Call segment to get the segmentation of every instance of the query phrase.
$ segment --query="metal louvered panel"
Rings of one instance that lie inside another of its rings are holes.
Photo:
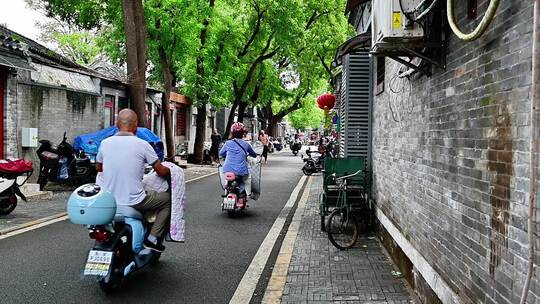
[[[346,134],[344,124],[346,117],[346,105],[347,85],[346,87],[347,81],[347,72],[345,69],[342,73],[342,77],[340,91],[339,113],[340,117],[341,127],[340,131],[339,154],[340,157],[345,157],[345,147],[347,139],[346,138]]]
[[[341,136],[340,157],[360,156],[369,159],[371,135],[371,111],[372,89],[372,65],[370,57],[368,53],[347,54],[343,61],[343,73],[340,110],[341,126]]]

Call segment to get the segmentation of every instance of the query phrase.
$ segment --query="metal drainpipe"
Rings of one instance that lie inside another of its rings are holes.
[[[534,273],[535,238],[535,225],[534,221],[537,190],[536,179],[537,181],[537,160],[538,138],[537,102],[538,96],[536,83],[539,77],[539,66],[537,50],[538,36],[538,17],[540,2],[540,0],[535,0],[533,12],[533,29],[532,52],[532,69],[530,111],[531,128],[530,135],[530,195],[529,204],[528,227],[528,241],[529,245],[528,270],[526,280],[522,292],[520,303],[522,304],[526,303],[528,293],[532,277]]]

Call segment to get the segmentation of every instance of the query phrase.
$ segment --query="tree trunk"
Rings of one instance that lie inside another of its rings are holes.
[[[237,121],[240,122],[244,123],[245,111],[248,105],[246,102],[240,102],[239,106],[238,107],[238,117]]]
[[[171,114],[169,108],[170,93],[172,89],[173,83],[173,76],[170,70],[170,63],[166,54],[165,50],[162,44],[159,48],[159,52],[161,65],[163,72],[163,85],[164,91],[162,97],[162,111],[164,119],[166,149],[167,153],[167,157],[166,158],[170,161],[174,161],[175,151],[175,146],[173,134]]]
[[[133,105],[133,110],[137,113],[139,121],[139,126],[148,127],[147,123],[145,107],[146,85],[145,73],[146,67],[146,35],[147,33],[142,0],[123,0],[122,5],[126,42],[128,87]]]
[[[195,145],[194,149],[195,163],[200,165],[203,161],[204,144],[206,137],[206,106],[204,105],[197,108],[196,129],[196,136],[194,145]]]
[[[206,45],[208,29],[210,22],[210,16],[207,16],[203,22],[203,28],[202,28],[199,36],[201,45],[199,51],[199,55],[196,59],[197,80],[196,83],[196,102],[198,105],[197,109],[196,130],[194,149],[195,162],[199,164],[202,163],[203,159],[204,142],[206,137],[206,104],[208,100],[207,92],[202,92],[203,85],[202,81],[205,77],[204,59],[202,54]],[[213,11],[215,4],[215,0],[209,0],[209,8]]]
[[[270,135],[268,136],[277,137],[277,124],[283,119],[272,115],[270,119],[268,121],[267,133]]]
[[[223,139],[228,139],[230,135],[230,129],[233,123],[234,123],[235,113],[238,106],[238,102],[235,101],[232,106],[230,110],[230,111],[227,122],[224,132],[223,137]]]

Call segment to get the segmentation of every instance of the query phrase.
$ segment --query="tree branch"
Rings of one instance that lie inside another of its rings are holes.
[[[288,114],[301,108],[302,108],[302,99],[306,97],[309,93],[310,90],[308,85],[303,93],[296,96],[294,103],[289,107],[281,110],[276,114],[273,116],[280,120]]]
[[[277,64],[278,65],[278,69],[282,69],[288,67],[290,64],[289,58],[288,57],[284,57],[280,59]]]
[[[264,48],[262,51],[260,56],[252,63],[240,88],[237,93],[238,93],[236,97],[237,100],[241,100],[243,96],[244,95],[248,85],[250,83],[257,66],[265,60],[269,59],[275,55],[277,54],[277,49],[269,53],[265,54],[267,52],[271,45],[271,43],[273,39],[273,35],[270,35]]]
[[[214,73],[217,73],[223,57],[223,52],[225,45],[226,38],[229,36],[230,32],[231,31],[228,31],[220,42],[218,48],[217,56],[216,57],[214,63]]]
[[[250,47],[255,40],[260,30],[260,28],[261,22],[264,17],[265,11],[261,11],[259,6],[257,2],[255,0],[254,2],[254,7],[257,13],[257,19],[255,27],[249,39],[242,49],[243,50],[239,52],[238,57],[240,58],[246,55],[247,54]]]
[[[308,21],[305,27],[305,29],[306,31],[310,29],[318,19],[320,19],[322,16],[330,14],[330,11],[325,11],[319,14],[318,15],[317,11],[314,11],[312,15]]]
[[[334,76],[333,75],[331,71],[331,68],[327,65],[323,56],[318,52],[317,51],[317,55],[326,72],[327,72],[330,77]]]
[[[260,91],[262,84],[263,80],[264,82],[264,77],[257,82],[257,83],[254,89],[250,98],[250,100],[252,103],[253,104],[257,101],[260,95]]]

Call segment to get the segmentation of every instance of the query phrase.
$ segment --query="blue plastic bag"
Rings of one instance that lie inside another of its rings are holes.
[[[118,128],[115,126],[107,128],[97,132],[80,135],[74,138],[74,142],[73,147],[76,150],[81,150],[85,152],[88,156],[96,155],[100,145],[103,140],[111,136],[113,136],[118,132]],[[138,127],[137,130],[136,136],[148,142],[152,146],[158,157],[162,162],[164,158],[164,147],[163,143],[159,137],[150,130],[142,127]]]

